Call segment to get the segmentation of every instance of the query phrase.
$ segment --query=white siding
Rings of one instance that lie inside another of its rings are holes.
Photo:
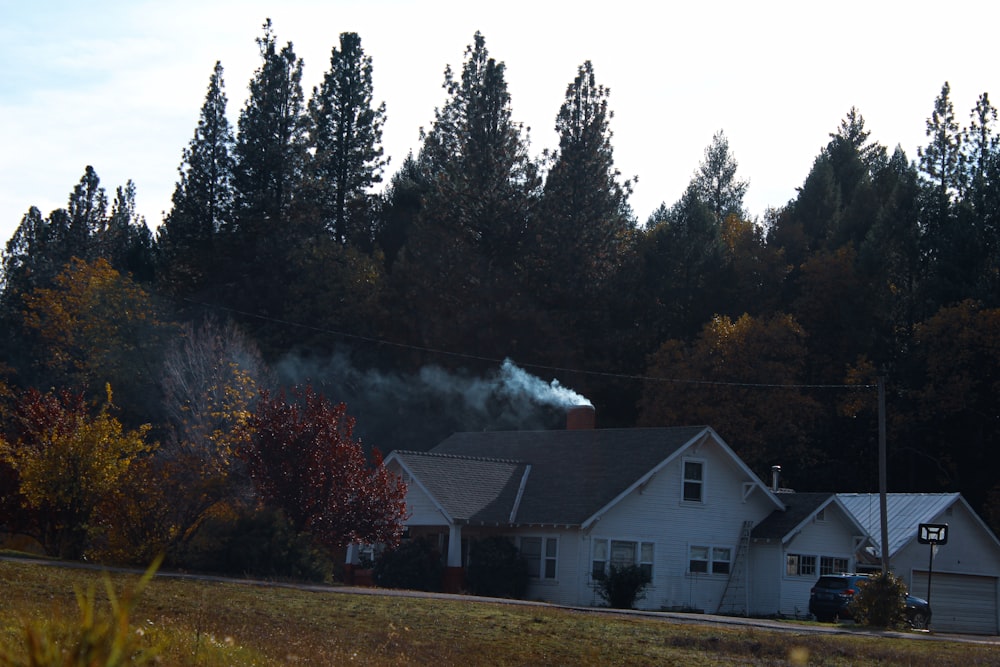
[[[772,543],[751,543],[748,573],[749,580],[750,610],[751,615],[767,616],[779,613],[781,606],[782,592],[782,577],[784,573],[784,557],[780,542]]]
[[[405,499],[407,512],[409,516],[405,522],[405,526],[446,526],[449,522],[424,491],[394,462],[390,462],[390,470],[394,473],[402,476],[407,485],[407,491]]]
[[[636,490],[600,518],[581,546],[586,566],[577,588],[578,604],[587,605],[597,603],[589,575],[589,561],[593,542],[596,538],[655,543],[655,555],[652,585],[646,589],[646,598],[636,605],[644,609],[694,609],[715,613],[729,577],[719,574],[688,574],[689,546],[729,547],[735,560],[743,520],[760,521],[776,507],[758,487],[744,502],[744,484],[754,480],[744,474],[713,440],[708,440],[658,472],[644,488]],[[704,462],[704,503],[682,502],[682,467],[684,458],[694,458]]]

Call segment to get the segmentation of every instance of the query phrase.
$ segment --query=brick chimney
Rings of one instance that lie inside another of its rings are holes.
[[[567,411],[567,415],[566,426],[567,430],[589,430],[595,428],[595,410],[593,406],[589,405],[578,405],[570,407]]]

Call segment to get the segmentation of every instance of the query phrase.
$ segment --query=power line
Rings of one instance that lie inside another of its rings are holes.
[[[570,373],[621,380],[711,386],[769,389],[832,389],[851,390],[876,389],[878,384],[833,384],[811,383],[762,383],[684,379],[597,371],[541,364],[516,362],[520,367],[555,372]],[[467,360],[486,362],[497,365],[501,364],[506,360],[479,355],[457,352],[424,346],[398,342],[330,329],[241,310],[226,306],[198,301],[184,297],[183,301],[203,307],[227,312],[272,323],[374,344]]]

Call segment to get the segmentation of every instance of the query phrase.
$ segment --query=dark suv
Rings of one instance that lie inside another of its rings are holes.
[[[850,574],[822,575],[810,591],[809,611],[817,620],[826,622],[838,619],[848,619],[852,617],[849,606],[861,582],[867,580],[867,575]],[[928,628],[931,616],[930,606],[926,600],[907,594],[905,598],[905,614],[909,625],[916,629]]]
[[[838,618],[846,619],[851,618],[849,607],[854,595],[858,589],[859,583],[867,579],[867,575],[847,574],[821,576],[810,591],[809,612],[818,620],[824,622],[832,621]]]

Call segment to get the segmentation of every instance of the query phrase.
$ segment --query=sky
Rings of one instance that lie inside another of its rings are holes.
[[[0,147],[0,236],[5,243],[31,205],[46,214],[63,205],[89,164],[94,167],[110,197],[130,179],[135,183],[137,208],[154,229],[169,209],[182,151],[192,138],[216,60],[223,64],[229,115],[234,128],[260,57],[256,42],[268,17],[280,46],[290,41],[303,61],[305,96],[322,80],[341,32],[357,32],[373,62],[374,98],[388,107],[383,142],[390,176],[419,145],[419,129],[431,125],[435,108],[444,104],[443,73],[447,65],[460,72],[465,48],[481,30],[491,56],[505,63],[514,120],[528,126],[532,154],[556,147],[555,119],[567,88],[583,61],[592,61],[598,83],[609,88],[615,161],[624,178],[639,177],[630,202],[640,224],[661,204],[678,201],[717,131],[722,130],[749,186],[744,202],[752,217],[789,202],[806,177],[815,158],[852,106],[862,114],[872,139],[890,148],[901,146],[912,161],[926,141],[925,127],[943,83],[949,81],[957,119],[964,126],[978,96],[987,91],[1000,100],[1000,69],[994,48],[1000,4],[977,0],[887,2],[847,0],[835,3],[705,0],[698,2],[507,0],[499,2],[372,0],[237,0],[94,0],[90,2],[0,0]]]

